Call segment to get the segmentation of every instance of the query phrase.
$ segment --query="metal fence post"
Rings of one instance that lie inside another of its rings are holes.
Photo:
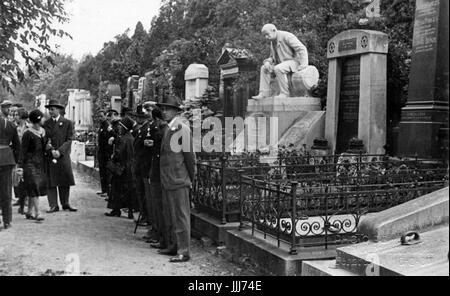
[[[238,230],[241,231],[243,228],[243,221],[244,211],[243,207],[244,201],[243,203],[244,198],[243,191],[243,187],[244,185],[242,180],[242,176],[244,172],[244,170],[240,170],[238,171],[239,175],[240,193],[239,206],[240,210],[239,217],[239,222],[240,222]]]
[[[293,181],[292,183],[291,181],[291,189],[292,207],[291,228],[292,226],[291,233],[291,244],[290,253],[291,255],[295,255],[297,254],[296,243],[296,227],[297,213],[296,204],[297,188],[299,183],[297,181]]]
[[[227,224],[226,214],[227,200],[226,190],[225,169],[226,156],[223,154],[221,158],[221,178],[222,178],[221,182],[222,202],[222,225]]]

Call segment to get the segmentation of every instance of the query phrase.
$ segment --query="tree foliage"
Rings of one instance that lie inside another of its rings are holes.
[[[68,17],[64,9],[65,0],[49,0],[45,1],[31,0],[2,0],[0,4],[0,78],[2,87],[9,91],[12,91],[11,85],[15,85],[24,80],[25,74],[20,65],[20,61],[16,53],[18,53],[27,67],[29,76],[36,74],[45,69],[48,64],[53,64],[52,56],[55,52],[50,43],[51,37],[64,37],[71,36],[62,30],[57,30],[54,24],[54,20],[60,23],[68,22]]]
[[[102,80],[119,84],[125,97],[127,78],[133,75],[144,76],[146,72],[151,72],[150,78],[158,91],[156,95],[174,95],[180,97],[184,97],[184,72],[190,63],[201,63],[206,65],[210,72],[210,83],[215,89],[219,89],[220,72],[217,61],[225,44],[250,50],[259,64],[269,55],[269,46],[260,33],[261,27],[266,23],[273,23],[281,30],[292,32],[307,46],[310,57],[310,63],[319,69],[321,80],[315,94],[325,100],[327,87],[328,62],[326,58],[327,42],[335,35],[345,30],[354,29],[363,29],[378,30],[388,34],[390,43],[388,58],[388,117],[390,121],[398,121],[401,108],[406,100],[412,43],[415,0],[381,0],[381,18],[373,19],[363,25],[359,22],[364,16],[365,5],[359,0],[163,0],[158,15],[151,20],[144,20],[152,23],[147,33],[142,22],[138,22],[133,32],[127,31],[118,35],[111,41],[105,43],[102,50],[94,56],[90,55],[84,57],[76,67],[75,87],[90,90],[93,95],[99,94],[99,85]],[[245,79],[253,79],[260,73],[256,71],[247,75]],[[53,3],[62,3],[62,1],[49,1]]]

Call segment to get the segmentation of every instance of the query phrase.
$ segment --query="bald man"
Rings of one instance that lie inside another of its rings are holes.
[[[300,42],[296,36],[291,33],[284,31],[280,31],[272,24],[266,24],[262,29],[262,33],[265,39],[271,42],[271,54],[269,58],[264,61],[264,65],[261,67],[260,90],[259,94],[251,98],[258,100],[269,96],[270,90],[270,81],[273,74],[275,75],[280,89],[280,94],[274,98],[285,98],[289,97],[289,91],[287,74],[292,72],[293,73],[305,69],[309,64],[307,48]]]

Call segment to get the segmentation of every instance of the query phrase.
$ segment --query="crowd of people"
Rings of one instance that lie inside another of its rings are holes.
[[[185,124],[180,114],[182,110],[179,103],[173,100],[163,103],[148,102],[138,107],[135,113],[125,107],[120,113],[115,110],[99,110],[97,114],[100,124],[97,136],[97,156],[100,175],[101,192],[97,194],[106,199],[109,212],[104,214],[109,217],[121,217],[123,212],[127,212],[128,218],[134,219],[134,213],[139,213],[137,224],[148,227],[147,233],[143,238],[152,248],[156,248],[160,254],[171,256],[170,262],[185,262],[190,260],[190,196],[196,173],[195,154],[189,145],[181,145],[182,149],[174,149],[172,141],[175,135],[178,143],[187,139],[192,143],[192,136],[189,126]],[[44,220],[39,207],[39,198],[47,195],[49,207],[48,213],[55,213],[59,211],[58,196],[63,210],[77,212],[69,203],[70,187],[75,185],[70,156],[71,142],[75,139],[73,122],[63,117],[64,106],[52,99],[46,107],[50,113],[48,118],[38,110],[34,110],[29,113],[20,105],[5,100],[1,103],[0,126],[0,195],[4,229],[11,228],[12,212],[12,190],[17,200],[18,211],[28,219],[40,222]]]
[[[12,188],[14,188],[14,194],[18,201],[19,213],[24,215],[26,219],[40,222],[44,221],[39,205],[39,197],[47,196],[50,208],[46,213],[54,213],[59,211],[57,199],[59,195],[61,205],[63,210],[77,212],[76,208],[71,207],[69,202],[70,186],[75,185],[71,164],[70,155],[74,126],[72,122],[61,115],[64,111],[64,106],[59,104],[56,100],[50,100],[49,104],[45,106],[48,110],[50,115],[48,120],[41,111],[36,109],[29,112],[20,104],[14,104],[8,100],[4,100],[0,105],[0,173],[2,181],[0,185],[0,199],[4,229],[10,228],[12,220]]]

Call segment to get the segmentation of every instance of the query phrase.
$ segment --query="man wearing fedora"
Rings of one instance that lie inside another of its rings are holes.
[[[50,210],[47,213],[53,213],[59,211],[58,200],[58,195],[63,210],[74,212],[78,210],[70,206],[69,199],[70,191],[70,187],[75,185],[70,156],[71,148],[74,132],[74,126],[71,121],[61,116],[61,112],[64,110],[64,106],[60,104],[57,100],[51,99],[46,107],[49,111],[50,118],[45,122],[44,127],[49,140],[46,146],[48,170],[47,176],[48,178],[48,198]]]
[[[165,119],[168,123],[168,128],[165,130],[161,146],[160,163],[160,174],[163,197],[163,211],[165,218],[168,235],[168,248],[158,252],[162,254],[176,256],[169,260],[174,263],[187,262],[190,258],[190,190],[195,179],[196,170],[195,163],[195,156],[192,145],[192,135],[189,127],[179,114],[182,110],[179,103],[172,96],[167,102],[157,104],[163,111]]]
[[[20,141],[16,127],[7,119],[7,115],[12,104],[10,101],[3,101],[0,105],[1,112],[0,113],[0,192],[0,205],[2,212],[4,226],[5,230],[11,227],[12,213],[12,183],[13,185],[12,174],[14,169],[19,159],[20,151]]]
[[[109,188],[111,176],[107,168],[107,162],[111,159],[112,151],[112,147],[108,142],[110,138],[114,136],[110,122],[108,120],[107,111],[102,109],[97,112],[97,115],[100,123],[99,124],[100,126],[98,130],[98,142],[97,157],[99,166],[100,180],[101,190],[98,194],[104,197],[109,194],[110,188]]]

